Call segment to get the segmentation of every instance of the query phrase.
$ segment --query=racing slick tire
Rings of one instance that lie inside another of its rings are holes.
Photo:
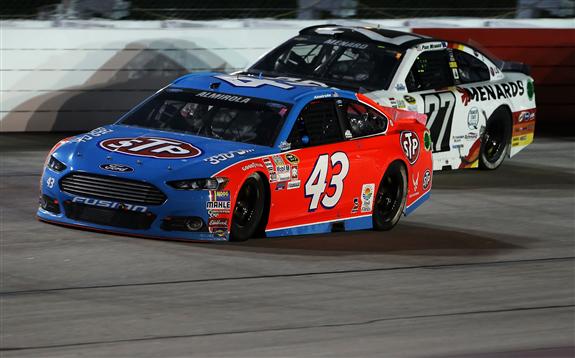
[[[510,144],[512,127],[510,115],[508,109],[504,107],[498,107],[492,114],[487,121],[485,130],[482,136],[480,153],[479,158],[479,168],[485,170],[495,170],[502,164],[508,152]]]
[[[236,200],[236,204],[232,213],[232,220],[230,232],[230,241],[245,241],[254,235],[258,231],[264,213],[265,197],[265,193],[264,182],[258,174],[254,174],[248,177],[240,189]]]
[[[374,230],[386,231],[392,229],[399,221],[407,200],[407,175],[405,167],[401,162],[394,162],[387,169],[379,185],[375,199],[374,207],[372,217]]]

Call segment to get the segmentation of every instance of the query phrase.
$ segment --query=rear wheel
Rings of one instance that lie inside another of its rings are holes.
[[[259,175],[254,174],[246,180],[240,189],[232,215],[232,220],[230,236],[230,241],[245,241],[254,235],[258,229],[263,216],[265,200],[264,183]]]
[[[400,162],[394,162],[387,170],[379,186],[375,200],[374,208],[372,216],[373,220],[373,225],[376,230],[389,230],[395,226],[399,221],[403,210],[405,206],[407,197],[407,175],[405,167]]]
[[[506,108],[502,107],[496,109],[487,121],[485,130],[483,134],[479,162],[479,168],[487,170],[493,170],[498,168],[503,162],[507,154],[510,143],[511,135],[511,120],[509,116],[509,113]]]

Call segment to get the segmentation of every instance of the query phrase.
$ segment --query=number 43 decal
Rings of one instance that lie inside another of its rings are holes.
[[[348,173],[349,169],[349,161],[347,156],[342,152],[334,152],[330,158],[328,154],[320,155],[317,160],[310,176],[306,182],[305,187],[305,197],[311,197],[311,201],[309,207],[309,211],[315,211],[321,201],[322,206],[328,209],[335,207],[339,201],[343,192],[344,184],[344,180]],[[328,186],[327,182],[328,166],[331,162],[332,175]],[[328,195],[325,190],[330,187],[336,188],[332,196]],[[336,174],[332,173],[339,164],[341,170]]]

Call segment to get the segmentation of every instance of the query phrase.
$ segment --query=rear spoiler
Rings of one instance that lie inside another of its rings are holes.
[[[530,66],[524,63],[519,62],[503,61],[500,60],[497,64],[497,65],[502,72],[517,72],[522,73],[526,75],[531,75],[531,70]]]

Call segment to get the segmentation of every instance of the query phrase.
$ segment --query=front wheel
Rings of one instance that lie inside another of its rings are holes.
[[[511,120],[508,112],[505,108],[501,107],[496,110],[493,113],[487,121],[485,130],[483,134],[479,160],[479,168],[487,170],[495,170],[502,164],[507,154],[510,143],[511,135]]]
[[[387,169],[378,189],[372,216],[374,229],[384,231],[389,230],[395,226],[399,221],[403,210],[405,206],[407,197],[407,175],[405,167],[401,163],[395,162]]]
[[[230,232],[230,241],[244,241],[252,237],[259,227],[263,216],[265,199],[264,201],[264,183],[259,175],[254,174],[246,180],[240,189],[232,215],[232,220]]]

